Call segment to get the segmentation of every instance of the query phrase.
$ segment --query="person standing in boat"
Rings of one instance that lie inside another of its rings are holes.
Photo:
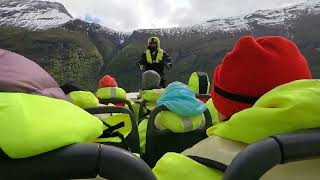
[[[161,77],[160,86],[164,88],[165,88],[165,81],[164,68],[171,69],[171,65],[172,65],[170,56],[162,49],[160,47],[160,39],[157,37],[150,37],[148,40],[148,45],[146,50],[141,56],[141,57],[138,62],[138,65],[140,69],[145,71],[152,70],[156,71]]]

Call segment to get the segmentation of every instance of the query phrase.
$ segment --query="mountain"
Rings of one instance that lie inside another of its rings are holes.
[[[204,35],[211,35],[220,32],[224,34],[227,33],[237,33],[245,31],[251,32],[255,32],[257,30],[257,26],[261,26],[269,28],[274,28],[283,30],[287,30],[294,21],[298,18],[302,16],[309,15],[315,15],[320,14],[319,10],[320,8],[320,0],[307,0],[306,2],[299,4],[290,6],[285,8],[268,10],[259,10],[253,13],[244,16],[232,17],[230,18],[214,19],[198,24],[190,26],[184,27],[171,28],[163,29],[155,29],[137,30],[140,32],[161,35],[178,36],[198,34]]]
[[[9,0],[2,0],[0,3],[0,25],[5,26],[15,26],[29,29],[30,30],[40,30],[49,29],[64,24],[69,21],[73,19],[73,18],[68,12],[63,5],[59,3],[40,1],[36,1],[14,0],[15,1]]]
[[[0,1],[0,47],[6,49],[19,53],[35,61],[45,69],[61,84],[68,82],[76,82],[80,86],[92,90],[96,89],[96,82],[100,74],[99,73],[103,66],[103,59],[96,46],[92,43],[87,35],[81,32],[71,31],[61,28],[61,26],[74,20],[62,4],[51,2],[39,1],[9,0],[9,1]]]
[[[212,71],[217,64],[220,63],[226,53],[231,50],[238,38],[244,35],[264,36],[265,35],[277,35],[284,36],[291,39],[296,42],[309,61],[311,70],[316,78],[320,78],[320,56],[319,52],[320,44],[320,0],[310,0],[303,3],[281,9],[267,10],[260,10],[248,15],[236,17],[210,20],[200,24],[184,27],[161,29],[147,29],[134,31],[126,43],[126,47],[119,51],[110,64],[107,72],[115,75],[131,89],[135,89],[139,76],[139,71],[135,67],[135,63],[146,44],[147,37],[155,35],[160,37],[162,41],[162,46],[175,60],[174,67],[168,74],[168,78],[170,82],[176,80],[187,82],[190,73],[194,71],[204,71],[211,75]],[[124,75],[118,72],[126,72]],[[133,77],[129,79],[126,77]]]
[[[214,19],[198,24],[190,26],[160,29],[146,29],[136,30],[129,34],[115,31],[94,23],[89,23],[72,17],[61,4],[57,3],[30,0],[26,1],[20,0],[0,1],[0,47],[20,53],[32,59],[38,63],[56,78],[59,83],[71,81],[77,83],[82,87],[92,90],[96,89],[97,80],[105,73],[109,73],[115,76],[120,85],[129,91],[136,91],[139,87],[141,73],[135,65],[139,57],[146,47],[146,38],[156,35],[160,37],[162,46],[175,60],[173,69],[167,73],[169,82],[176,80],[186,82],[191,72],[196,71],[204,71],[210,74],[216,65],[220,63],[223,57],[233,46],[237,39],[243,35],[261,36],[266,35],[279,35],[287,37],[296,42],[308,60],[315,78],[320,78],[320,22],[320,0],[309,0],[303,3],[280,9],[262,10],[243,16],[219,19]]]

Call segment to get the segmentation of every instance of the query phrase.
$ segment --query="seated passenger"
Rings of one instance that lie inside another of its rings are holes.
[[[142,75],[142,91],[139,93],[138,98],[138,102],[136,102],[134,106],[136,110],[135,109],[135,114],[137,118],[141,119],[142,118],[146,118],[150,113],[156,106],[156,102],[164,91],[164,89],[160,87],[161,76],[155,71],[151,70],[147,70],[149,71],[145,71]],[[141,106],[142,101],[145,101],[144,108],[143,106],[141,110],[140,104]],[[142,112],[139,111],[142,110]]]
[[[64,93],[60,88],[57,82],[43,69],[39,65],[32,61],[18,54],[2,49],[0,49],[0,59],[1,57],[0,66],[0,91],[5,92],[18,92],[46,96],[55,98],[60,99],[68,100]]]
[[[105,129],[107,129],[111,127],[117,127],[113,132],[118,132],[120,136],[114,137],[99,138],[97,142],[108,143],[118,143],[122,144],[126,146],[127,142],[123,142],[128,135],[133,131],[133,126],[129,114],[126,114],[112,113],[112,115],[106,114],[94,115],[100,118],[99,119],[103,120],[106,125],[111,126]],[[99,82],[99,88],[97,92],[96,91],[96,95],[100,100],[103,99],[110,99],[115,98],[124,100],[128,100],[131,104],[131,102],[129,98],[127,98],[126,92],[122,88],[118,87],[118,83],[116,81],[113,77],[109,75],[105,75]],[[116,102],[111,104],[111,103],[105,105],[111,106],[115,105],[116,106],[125,107],[126,104],[123,102]],[[121,124],[123,121],[124,125],[118,127],[117,126]],[[138,141],[135,143],[138,144]],[[134,130],[137,131],[137,129]]]
[[[164,105],[171,111],[160,112],[157,116],[155,120],[155,125],[158,129],[163,130],[168,129],[176,133],[181,133],[188,132],[204,127],[205,123],[205,119],[203,113],[207,109],[204,103],[195,98],[194,94],[185,84],[178,82],[174,82],[169,84],[157,102],[157,106]],[[145,152],[146,134],[148,119],[144,119],[138,126],[140,140],[140,144],[141,152]]]
[[[131,133],[132,129],[132,125],[130,117],[128,114],[108,113],[101,114],[93,114],[97,117],[104,122],[105,128],[104,126],[104,131],[110,133],[105,133],[94,141],[96,142],[115,145],[120,146],[124,148],[131,148],[126,145],[126,140],[125,138]],[[80,88],[72,83],[67,83],[60,87],[68,95],[72,101],[72,103],[82,108],[86,108],[98,106],[108,106],[103,104],[99,104],[99,101],[94,94],[89,91],[84,90]],[[125,142],[121,142],[124,140]],[[120,124],[123,123],[123,125]]]
[[[0,110],[1,128],[2,136],[0,136],[0,149],[13,158],[29,157],[35,155],[59,148],[65,145],[88,142],[109,142],[111,138],[100,137],[107,128],[99,119],[83,110],[78,107],[84,108],[98,105],[98,100],[91,92],[83,90],[69,83],[64,85],[60,88],[57,82],[44,70],[39,65],[28,59],[20,55],[4,50],[0,49],[0,94],[2,101],[0,101]],[[131,126],[130,117],[125,114],[109,117],[109,114],[103,114],[100,118],[108,123],[108,125],[114,126],[120,122],[124,122],[124,126],[115,131],[119,131],[125,138],[131,131]],[[8,129],[16,129],[16,132],[8,131]],[[34,136],[31,132],[37,133],[40,136]],[[71,99],[72,104],[66,101]],[[8,139],[9,135],[12,138]]]
[[[91,107],[100,106],[99,103],[99,101],[93,93],[89,91],[84,90],[80,88],[72,83],[66,83],[60,87],[69,98],[70,98],[72,103],[82,108],[87,108]]]
[[[145,71],[142,75],[142,90],[148,90],[157,89],[161,89],[160,84],[161,78],[159,74],[156,71],[152,70],[147,70],[149,71]]]
[[[227,165],[231,162],[236,155],[248,145],[277,134],[292,132],[299,130],[320,127],[320,121],[319,117],[320,111],[320,80],[311,80],[311,74],[307,62],[295,44],[286,38],[275,36],[256,38],[249,36],[245,36],[238,41],[233,50],[226,55],[222,63],[215,70],[213,74],[213,87],[211,93],[214,105],[218,112],[219,123],[207,130],[209,137],[189,149],[185,150],[182,154],[168,153],[161,158],[153,170],[159,180],[177,179],[182,177],[186,180],[200,179],[205,180],[215,180],[222,179],[224,172],[202,165],[186,156],[196,156],[208,159]],[[318,177],[320,160],[309,160],[277,166],[265,174],[262,178],[267,180],[284,179],[314,179]]]
[[[68,99],[59,87],[57,83],[47,72],[34,62],[20,55],[1,49],[0,50],[0,133],[0,149],[11,158],[15,159],[31,157],[57,149],[61,147],[73,144],[93,142],[103,133],[104,127],[100,120],[78,107],[67,101]]]
[[[99,82],[99,88],[97,92],[96,91],[96,96],[100,99],[108,99],[112,98],[127,99],[125,90],[119,87],[116,81],[113,77],[109,75],[105,75]],[[118,102],[120,103],[115,103],[114,105],[123,107],[125,104],[126,103]]]

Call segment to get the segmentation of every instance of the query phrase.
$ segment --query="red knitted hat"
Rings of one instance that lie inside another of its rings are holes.
[[[253,36],[243,36],[237,43],[232,51],[225,56],[222,63],[215,70],[213,74],[214,81],[212,84],[214,85],[211,91],[211,95],[214,100],[214,104],[218,111],[226,117],[230,117],[234,114],[242,110],[250,107],[264,94],[276,87],[282,84],[288,83],[295,80],[302,79],[312,79],[311,74],[306,60],[294,43],[285,38],[277,36],[269,36],[255,39]]]
[[[99,88],[110,87],[118,87],[118,85],[114,78],[109,75],[105,75],[99,82]]]

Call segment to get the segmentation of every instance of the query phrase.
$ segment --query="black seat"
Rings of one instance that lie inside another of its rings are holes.
[[[120,143],[107,143],[105,144],[110,144],[127,149],[133,152],[138,153],[140,152],[139,137],[138,128],[136,123],[134,117],[133,113],[129,110],[125,108],[121,107],[113,106],[100,106],[98,107],[94,107],[83,109],[85,110],[91,114],[98,114],[113,113],[117,113],[128,114],[130,117],[131,122],[132,126],[132,129],[128,136],[125,138],[125,142]]]
[[[138,158],[126,151],[116,147],[109,146],[98,144],[78,144],[68,146],[43,154],[23,159],[11,159],[1,152],[0,157],[0,179],[7,180],[44,180],[42,179],[50,180],[54,180],[88,178],[94,178],[98,175],[104,178],[112,180],[154,180],[156,179],[148,165]]]
[[[257,180],[264,174],[268,171],[275,166],[279,164],[284,164],[290,162],[303,160],[320,158],[320,129],[311,129],[293,133],[273,136],[269,138],[251,145],[250,145],[236,156],[236,157],[228,167],[224,175],[224,180]]]
[[[152,168],[158,160],[167,152],[175,152],[179,153],[186,149],[191,147],[195,144],[207,137],[206,133],[206,129],[211,126],[212,126],[212,122],[210,114],[207,109],[204,113],[205,119],[205,123],[206,123],[204,127],[190,132],[182,133],[175,133],[169,130],[158,130],[155,126],[155,119],[158,114],[162,111],[170,111],[163,104],[153,110],[150,115],[147,129],[146,144],[146,149],[145,160]]]
[[[207,86],[210,86],[209,81],[209,79],[207,73],[203,72],[196,72],[199,78],[199,91],[200,92],[196,93],[196,98],[207,101],[211,98],[211,96],[208,91],[209,87]]]
[[[197,94],[207,94],[208,92],[209,81],[207,73],[203,72],[196,72],[199,78],[199,93]]]
[[[117,98],[110,98],[106,99],[99,99],[99,103],[106,105],[110,104],[111,102],[111,104],[118,103],[123,103],[127,105],[129,109],[133,114],[134,111],[132,105],[127,99]]]
[[[150,110],[146,108],[146,103],[150,102],[146,100],[144,100],[140,102],[140,105],[138,114],[139,120],[138,118],[138,123],[140,123],[145,117],[149,116],[151,112]],[[145,108],[147,111],[146,113],[144,110]]]

